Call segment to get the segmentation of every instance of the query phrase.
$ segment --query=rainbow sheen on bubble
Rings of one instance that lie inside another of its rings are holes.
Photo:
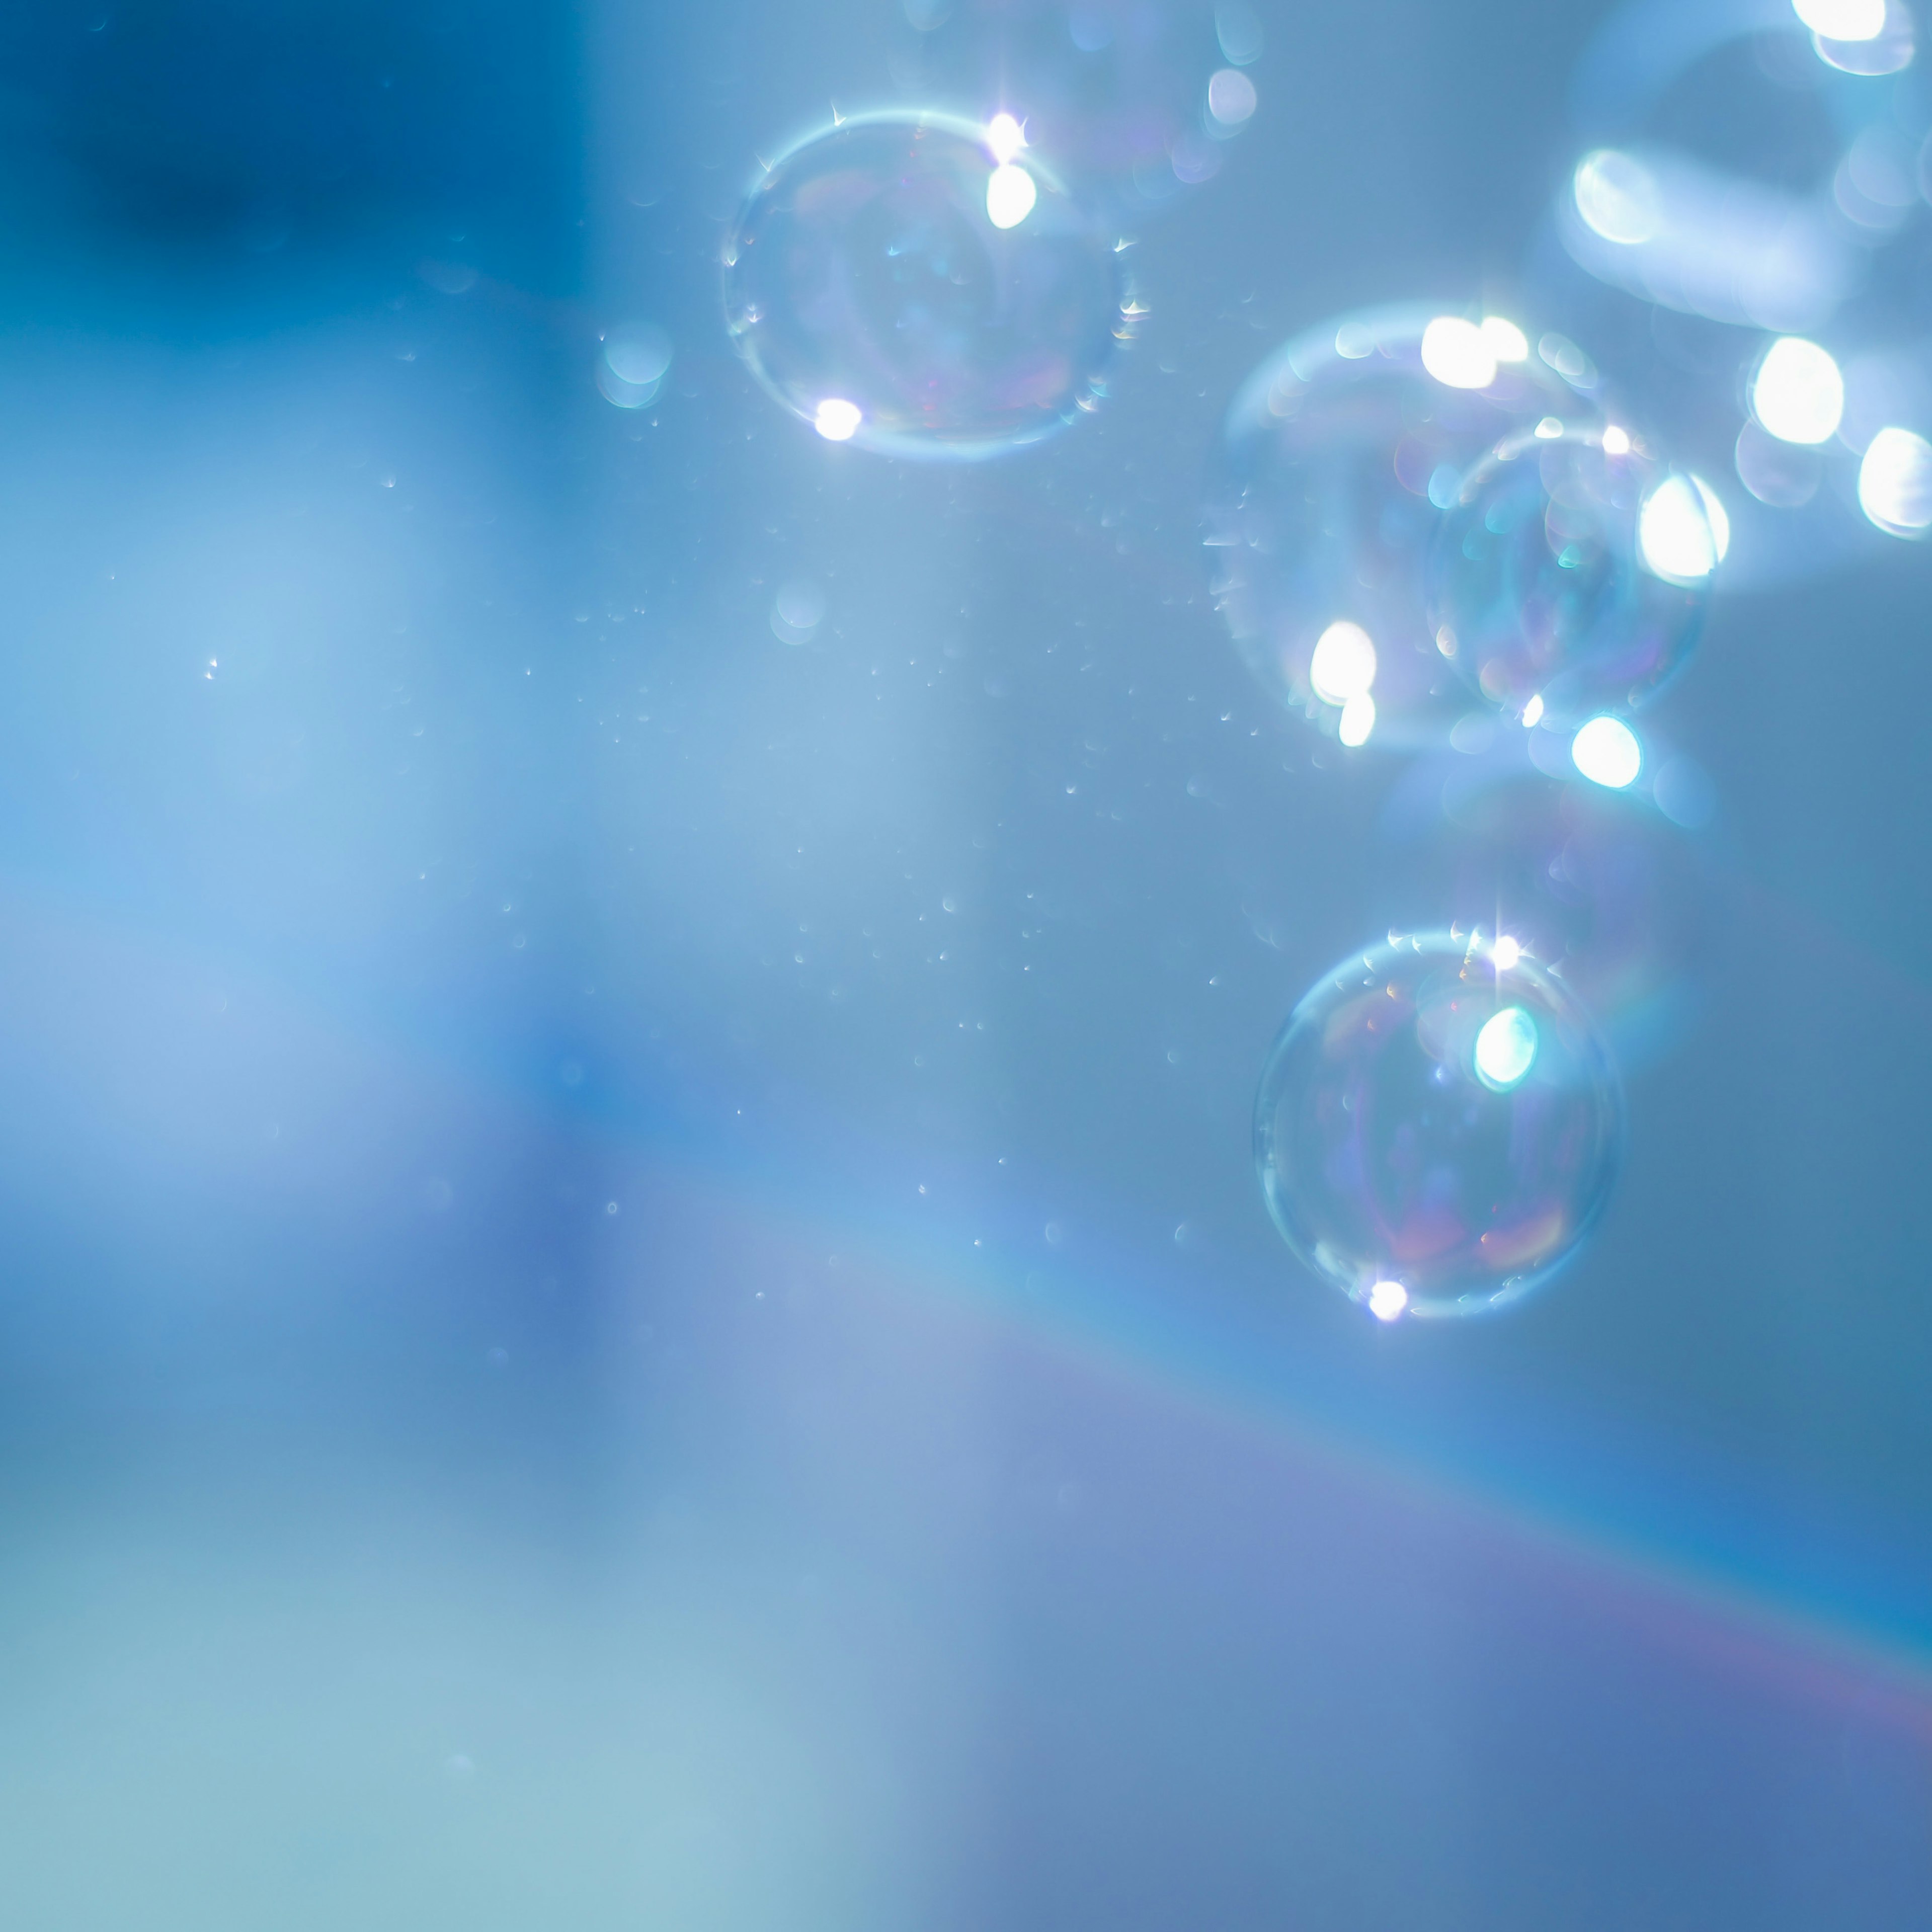
[[[1635,710],[1656,694],[1684,668],[1702,631],[1710,582],[1722,556],[1723,538],[1704,485],[1667,467],[1624,431],[1565,428],[1559,435],[1514,437],[1470,472],[1436,536],[1428,574],[1429,618],[1439,646],[1469,690],[1514,718],[1530,712],[1552,728],[1580,726],[1598,712]]]
[[[746,205],[726,252],[726,317],[736,346],[769,393],[824,437],[898,455],[971,460],[1040,440],[1098,405],[1135,314],[1116,249],[1006,122],[996,129],[933,114],[888,114],[849,120],[806,142],[772,164]]]
[[[1255,1118],[1255,1158],[1269,1210],[1288,1244],[1306,1264],[1379,1318],[1471,1315],[1506,1306],[1546,1280],[1574,1256],[1600,1216],[1615,1184],[1623,1130],[1621,1088],[1600,1033],[1574,994],[1508,940],[1442,932],[1393,939],[1342,962],[1304,997],[1271,1049],[1262,1076]]]
[[[1438,649],[1425,610],[1424,570],[1436,526],[1469,468],[1502,440],[1540,423],[1595,423],[1598,410],[1584,388],[1594,373],[1571,346],[1546,337],[1536,344],[1503,316],[1472,319],[1413,304],[1362,312],[1328,322],[1291,341],[1255,370],[1229,410],[1204,512],[1214,592],[1238,650],[1264,688],[1341,743],[1406,750],[1443,742],[1466,705],[1459,679]],[[1339,664],[1351,671],[1346,688],[1330,672]]]

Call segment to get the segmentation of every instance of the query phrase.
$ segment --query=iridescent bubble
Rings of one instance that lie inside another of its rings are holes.
[[[1626,433],[1616,428],[1513,438],[1471,472],[1437,534],[1429,566],[1429,607],[1437,643],[1472,690],[1516,718],[1530,709],[1551,728],[1576,725],[1596,712],[1635,709],[1680,671],[1694,646],[1705,615],[1708,584],[1721,554],[1707,484],[1666,467]]]
[[[1600,1214],[1613,1186],[1622,1136],[1621,1089],[1600,1034],[1574,997],[1512,942],[1452,932],[1394,939],[1342,962],[1301,1000],[1268,1055],[1257,1100],[1256,1162],[1272,1218],[1298,1257],[1379,1318],[1474,1313],[1506,1305],[1547,1279],[1573,1256]]]
[[[1541,422],[1555,435],[1568,424],[1598,421],[1594,368],[1572,343],[1544,335],[1534,349],[1523,330],[1502,315],[1474,320],[1415,304],[1365,312],[1325,323],[1292,341],[1255,371],[1230,410],[1204,514],[1217,599],[1241,653],[1265,687],[1342,742],[1406,748],[1443,741],[1464,706],[1460,686],[1425,618],[1424,563],[1443,508],[1455,502],[1466,470],[1504,438]],[[1346,640],[1348,675],[1338,681],[1338,639]]]
[[[849,120],[806,142],[772,164],[747,204],[726,253],[726,316],[736,346],[768,392],[824,436],[897,454],[970,460],[1039,440],[1097,405],[1134,314],[1117,250],[1023,145],[1017,123],[983,126],[933,114],[889,114]]]

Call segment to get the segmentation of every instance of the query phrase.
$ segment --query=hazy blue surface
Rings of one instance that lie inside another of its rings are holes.
[[[1441,918],[1388,830],[1398,765],[1339,759],[1252,685],[1208,602],[1196,497],[1227,399],[1264,352],[1325,314],[1410,296],[1510,298],[1572,149],[1564,92],[1594,11],[1489,3],[1268,10],[1259,112],[1217,178],[1141,234],[1136,268],[1154,312],[1105,415],[1009,463],[948,472],[831,448],[778,413],[733,359],[718,318],[718,245],[754,159],[840,107],[888,101],[910,31],[885,3],[826,8],[112,9],[49,8],[0,32],[0,1888],[6,1921],[38,1928],[1910,1928],[1932,1915],[1932,1197],[1927,1194],[1928,557],[1895,544],[1798,590],[1719,598],[1700,660],[1658,721],[1714,775],[1720,808],[1696,847],[1696,1006],[1630,1078],[1630,1159],[1594,1246],[1550,1294],[1492,1324],[1382,1331],[1297,1267],[1269,1227],[1248,1158],[1252,1086],[1269,1040],[1313,975],[1389,925]],[[655,410],[614,410],[592,382],[598,330],[632,319],[667,328],[677,356]],[[767,622],[777,586],[806,574],[829,599],[814,642],[788,649]]]

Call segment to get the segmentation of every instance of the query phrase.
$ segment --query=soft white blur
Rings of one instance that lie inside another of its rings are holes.
[[[1784,337],[1773,343],[1760,363],[1751,387],[1751,407],[1760,424],[1779,440],[1802,446],[1826,442],[1837,431],[1844,410],[1844,382],[1834,358],[1819,344],[1799,337]]]
[[[1880,529],[1897,536],[1918,536],[1932,526],[1932,444],[1915,432],[1896,426],[1882,428],[1874,436],[1861,463],[1858,482],[1858,502],[1868,519]]]
[[[1588,721],[1576,732],[1572,742],[1571,756],[1576,769],[1585,778],[1608,789],[1619,790],[1627,788],[1638,776],[1642,762],[1640,747],[1632,730],[1619,719],[1604,715]]]
[[[1427,372],[1446,386],[1476,390],[1488,387],[1496,379],[1498,356],[1480,328],[1464,318],[1444,316],[1433,319],[1425,328],[1420,346],[1420,358]]]
[[[1375,644],[1366,631],[1353,622],[1339,620],[1329,625],[1318,638],[1310,662],[1310,681],[1316,694],[1328,704],[1342,705],[1372,689],[1378,669]]]

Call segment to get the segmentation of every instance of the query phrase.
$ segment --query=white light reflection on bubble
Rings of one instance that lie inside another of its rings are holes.
[[[1003,112],[994,116],[986,128],[986,145],[997,163],[1004,165],[1010,162],[1027,143],[1022,125],[1012,114]]]
[[[1408,1307],[1409,1298],[1406,1289],[1398,1282],[1384,1280],[1376,1282],[1368,1291],[1367,1302],[1370,1311],[1379,1322],[1392,1322],[1400,1317]]]
[[[1352,622],[1341,620],[1329,624],[1318,638],[1310,661],[1310,681],[1317,695],[1329,704],[1343,706],[1372,689],[1378,668],[1374,644],[1365,630]]]
[[[1010,230],[1024,220],[1036,204],[1037,190],[1031,175],[1016,163],[1005,161],[992,172],[987,186],[986,205],[988,219],[997,229]]]
[[[1214,120],[1225,129],[1234,130],[1244,126],[1256,111],[1258,99],[1253,82],[1238,68],[1230,68],[1218,70],[1209,80],[1207,98],[1209,112]]]
[[[1621,720],[1606,715],[1588,720],[1576,734],[1570,748],[1573,763],[1585,778],[1607,789],[1623,790],[1635,780],[1641,768],[1641,751],[1635,736]]]
[[[1860,505],[1868,519],[1880,530],[1898,536],[1917,536],[1932,528],[1932,443],[1912,431],[1897,426],[1879,430],[1866,450],[1858,472],[1858,490]]]
[[[1338,736],[1342,745],[1354,748],[1366,742],[1373,730],[1376,714],[1374,699],[1364,691],[1349,698],[1343,705],[1338,728]]]
[[[1511,1006],[1494,1014],[1478,1034],[1474,1054],[1475,1068],[1484,1084],[1496,1092],[1506,1091],[1520,1084],[1528,1072],[1537,1054],[1538,1035],[1534,1019],[1521,1007]]]
[[[1711,575],[1722,554],[1706,505],[1712,494],[1690,476],[1672,473],[1660,482],[1642,502],[1638,518],[1638,544],[1646,566],[1656,575],[1674,584],[1696,583]]]
[[[1828,38],[1850,43],[1874,39],[1883,30],[1886,16],[1886,0],[1793,0],[1793,10],[1799,20],[1815,33]]]
[[[1488,315],[1480,325],[1480,334],[1498,364],[1516,364],[1527,361],[1529,353],[1529,344],[1522,331],[1505,317]]]
[[[1524,706],[1521,717],[1522,724],[1526,729],[1534,729],[1541,721],[1546,709],[1545,702],[1540,693],[1532,695]]]
[[[1522,952],[1520,944],[1512,936],[1503,935],[1497,939],[1491,950],[1493,962],[1499,974],[1512,970],[1520,961]]]
[[[1606,453],[1614,456],[1628,454],[1632,446],[1629,433],[1618,425],[1611,424],[1606,427],[1602,434],[1601,445]]]
[[[818,434],[829,441],[839,442],[848,441],[855,434],[862,420],[862,412],[856,405],[847,399],[826,398],[818,404],[813,424]]]
[[[1633,157],[1616,150],[1604,149],[1588,154],[1577,166],[1573,179],[1573,192],[1578,214],[1594,233],[1611,243],[1633,247],[1652,239],[1660,226],[1657,187],[1652,173]]]
[[[1808,446],[1825,442],[1837,431],[1844,412],[1844,384],[1836,361],[1822,346],[1803,338],[1786,336],[1773,343],[1763,357],[1751,385],[1751,410],[1763,428],[1783,442]]]
[[[1496,380],[1498,358],[1481,329],[1464,318],[1444,316],[1434,318],[1424,329],[1419,352],[1424,365],[1430,374],[1448,387],[1466,389],[1484,389]]]

